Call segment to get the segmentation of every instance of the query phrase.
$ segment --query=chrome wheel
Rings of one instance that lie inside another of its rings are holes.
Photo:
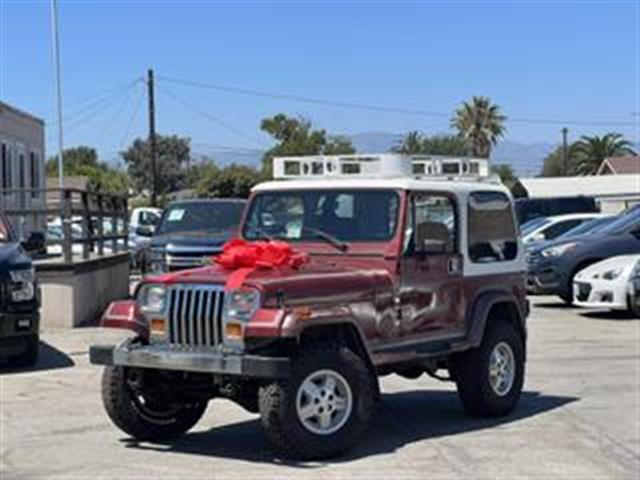
[[[343,376],[332,370],[319,370],[306,377],[299,387],[296,398],[296,412],[301,423],[310,432],[320,435],[330,435],[343,427],[349,418],[353,407],[353,396],[350,386]]]
[[[514,382],[516,371],[515,358],[512,348],[505,342],[499,342],[492,350],[489,361],[489,374],[490,384],[495,394],[502,397],[506,395],[510,392]]]

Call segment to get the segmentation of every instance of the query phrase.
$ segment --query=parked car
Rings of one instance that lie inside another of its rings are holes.
[[[602,214],[586,213],[579,213],[577,214],[567,214],[548,217],[542,217],[531,220],[522,225],[521,230],[521,234],[525,245],[537,242],[553,240],[570,230],[586,222],[606,216]]]
[[[631,307],[632,311],[636,317],[640,317],[640,262],[638,262],[632,274],[630,283],[630,290],[632,293]]]
[[[519,224],[522,225],[531,220],[541,217],[549,217],[563,214],[578,213],[598,213],[600,210],[594,198],[587,196],[576,196],[570,197],[536,198],[532,199],[526,198],[516,199],[516,210]]]
[[[130,253],[131,265],[132,268],[139,268],[142,262],[142,257],[146,248],[149,244],[162,214],[162,209],[151,207],[139,207],[132,210],[130,214],[128,234],[128,245]]]
[[[27,254],[40,251],[43,247],[44,239],[43,234],[33,234],[24,242],[18,241],[6,217],[0,214],[0,357],[9,360],[10,365],[17,366],[30,366],[37,362],[39,347],[39,324],[40,292],[31,258]]]
[[[143,273],[159,273],[201,266],[213,256],[221,252],[223,244],[237,232],[246,201],[239,199],[200,199],[173,202],[166,207],[154,234],[146,250],[143,268]]]
[[[575,276],[573,285],[574,293],[574,303],[578,306],[590,308],[605,308],[613,310],[627,310],[631,312],[635,312],[633,285],[632,286],[633,277],[640,265],[640,254],[616,256],[594,264],[578,272]]]
[[[138,334],[119,346],[91,346],[90,362],[106,366],[102,382],[104,407],[116,426],[135,438],[150,440],[177,437],[195,425],[212,398],[225,397],[260,415],[269,440],[287,455],[305,459],[335,456],[353,446],[371,421],[379,394],[378,376],[394,373],[413,379],[426,373],[438,379],[455,381],[464,409],[475,415],[494,417],[508,414],[516,407],[523,386],[528,306],[525,293],[524,256],[509,190],[497,181],[414,178],[409,157],[387,154],[361,156],[368,171],[380,172],[378,178],[357,174],[361,165],[358,156],[274,159],[274,165],[289,178],[297,170],[301,178],[263,183],[255,187],[236,242],[228,245],[218,265],[144,278],[135,295],[135,303],[113,303],[104,317],[104,324],[134,329]],[[327,177],[305,179],[305,172],[328,170]],[[315,169],[283,168],[309,161]],[[163,221],[172,216],[170,208],[163,214]],[[286,241],[263,244],[265,239]]]
[[[541,247],[528,252],[527,258],[528,266],[528,287],[532,292],[541,294],[558,295],[567,303],[573,303],[573,278],[581,270],[604,259],[619,255],[640,253],[640,207],[634,207],[595,234],[552,242]]]

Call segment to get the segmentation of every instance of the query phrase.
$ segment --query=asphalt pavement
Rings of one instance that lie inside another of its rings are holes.
[[[40,364],[25,372],[0,367],[0,480],[27,478],[316,478],[516,478],[638,478],[640,473],[639,374],[640,321],[618,314],[589,312],[566,307],[552,297],[532,297],[534,307],[529,322],[529,354],[525,387],[519,408],[506,419],[470,419],[461,409],[454,387],[423,376],[417,380],[406,380],[394,375],[382,378],[383,396],[369,432],[357,448],[342,458],[324,462],[296,463],[279,458],[267,443],[256,416],[225,400],[213,400],[200,423],[180,440],[163,444],[133,441],[114,427],[105,415],[100,398],[100,368],[88,364],[88,346],[92,343],[105,343],[123,337],[123,332],[93,328],[44,331]]]

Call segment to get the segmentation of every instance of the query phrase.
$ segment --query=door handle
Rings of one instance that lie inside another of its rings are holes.
[[[447,270],[449,274],[454,274],[459,273],[460,269],[460,259],[456,257],[452,257],[448,259],[447,264]]]

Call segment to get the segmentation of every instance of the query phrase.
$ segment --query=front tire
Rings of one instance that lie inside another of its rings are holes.
[[[475,416],[494,417],[507,415],[515,408],[520,397],[524,381],[524,349],[523,340],[511,323],[499,320],[489,323],[481,345],[477,348],[457,355],[454,360],[455,378],[460,399],[465,410]]]
[[[268,438],[274,446],[287,456],[307,460],[333,457],[352,448],[369,425],[375,403],[375,383],[372,379],[372,374],[362,359],[346,348],[324,347],[314,347],[301,352],[292,362],[292,374],[288,380],[275,382],[261,387],[259,394],[259,403],[262,425]]]
[[[179,437],[194,426],[202,416],[207,406],[206,402],[187,404],[172,404],[165,401],[156,400],[135,392],[131,385],[130,369],[118,366],[105,367],[102,379],[102,399],[106,412],[116,426],[129,435],[139,440],[148,441],[159,441],[168,440]]]

